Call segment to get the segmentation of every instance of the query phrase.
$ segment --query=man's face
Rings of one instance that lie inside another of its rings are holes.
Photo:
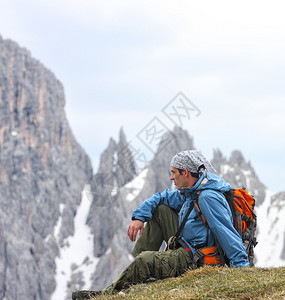
[[[177,168],[173,167],[171,167],[171,175],[170,179],[174,181],[174,183],[179,190],[186,185],[184,185],[185,183],[185,179],[183,174],[184,170],[181,175],[179,171]]]
[[[190,187],[194,185],[197,180],[197,178],[192,177],[190,172],[185,169],[183,171],[181,175],[179,171],[177,168],[173,167],[171,167],[171,175],[170,179],[173,180],[178,190],[181,190],[182,187]]]

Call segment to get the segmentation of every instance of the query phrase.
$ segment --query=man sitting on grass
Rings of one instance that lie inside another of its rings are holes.
[[[113,282],[110,286],[101,291],[77,291],[72,294],[72,300],[88,299],[101,294],[111,294],[138,283],[143,283],[153,278],[157,280],[181,275],[186,271],[193,268],[193,255],[197,249],[215,246],[217,239],[229,262],[229,267],[245,267],[249,266],[247,254],[240,236],[234,227],[231,210],[222,192],[230,191],[231,185],[215,174],[215,170],[208,160],[197,150],[187,150],[176,154],[170,162],[171,178],[178,189],[174,190],[168,189],[160,193],[156,193],[144,202],[134,211],[131,222],[128,228],[128,235],[131,241],[136,241],[137,234],[140,233],[140,237],[136,243],[132,252],[135,259]],[[170,237],[174,236],[188,211],[190,212],[182,229],[180,237],[174,248],[161,252],[159,250],[163,241],[168,241]],[[197,210],[192,203],[198,193],[199,197],[199,207],[208,225],[205,225]]]

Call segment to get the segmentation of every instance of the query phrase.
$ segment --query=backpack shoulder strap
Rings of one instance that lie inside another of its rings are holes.
[[[194,202],[192,201],[188,210],[178,229],[175,235],[176,239],[177,238],[181,235],[180,234],[182,231],[189,216],[194,207]]]
[[[206,243],[208,243],[208,231],[210,227],[209,226],[201,211],[199,207],[198,201],[199,199],[199,195],[197,195],[197,196],[194,201],[193,201],[196,208],[198,212],[197,216],[195,218],[200,216],[202,218],[203,222],[207,228],[207,234]],[[225,265],[226,261],[225,260],[225,255],[223,250],[215,234],[213,232],[215,242],[219,253],[220,255],[221,261],[221,265]]]

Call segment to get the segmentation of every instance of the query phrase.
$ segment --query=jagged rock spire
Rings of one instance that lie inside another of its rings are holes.
[[[48,70],[38,61],[34,59],[26,49],[21,48],[14,42],[0,38],[0,186],[0,251],[1,255],[0,272],[0,299],[50,299],[55,287],[55,259],[65,238],[74,233],[73,219],[81,199],[81,193],[85,184],[92,179],[92,173],[91,161],[76,141],[69,126],[64,110],[65,98],[62,84],[57,80],[52,72]],[[54,229],[57,222],[59,225],[55,235]]]
[[[218,172],[226,181],[230,182],[233,188],[241,188],[243,187],[247,189],[249,193],[253,194],[256,198],[256,204],[257,206],[262,204],[265,198],[265,192],[266,188],[263,183],[260,182],[255,172],[250,163],[246,161],[240,150],[233,150],[229,159],[229,160],[223,157],[221,153],[218,151],[215,152],[213,160],[213,164]]]
[[[133,179],[137,175],[133,156],[128,143],[123,129],[121,129],[119,135],[119,142],[117,142],[113,139],[110,139],[108,147],[106,148],[101,156],[100,165],[97,173],[94,175],[94,179],[91,184],[91,197],[92,204],[87,221],[91,228],[92,232],[96,238],[94,238],[94,249],[95,255],[100,256],[108,249],[110,240],[114,235],[116,231],[116,226],[115,219],[120,224],[120,214],[114,212],[120,204],[119,202],[120,191],[122,187]],[[100,209],[100,218],[93,216],[97,216],[98,209]],[[102,217],[104,222],[100,221]]]
[[[211,162],[215,169],[216,169],[217,173],[221,173],[221,165],[224,165],[222,164],[226,163],[226,158],[225,158],[220,150],[221,149],[214,149],[213,156],[213,160]]]

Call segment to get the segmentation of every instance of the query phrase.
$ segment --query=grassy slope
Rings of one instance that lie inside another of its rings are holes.
[[[184,299],[274,299],[285,299],[285,267],[275,268],[270,269],[266,268],[229,268],[205,267],[193,271],[189,271],[180,277],[167,279],[158,281],[152,283],[136,285],[116,295],[96,297],[96,300],[103,299]]]

